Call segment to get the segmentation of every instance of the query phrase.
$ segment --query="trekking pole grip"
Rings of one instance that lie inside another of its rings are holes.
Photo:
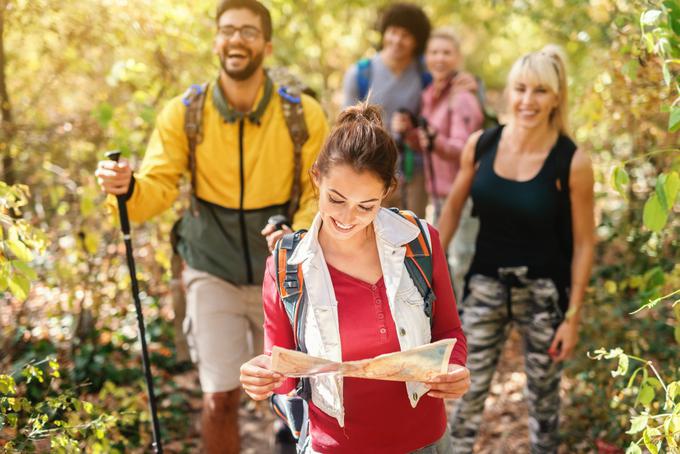
[[[117,203],[120,215],[121,229],[123,233],[125,239],[129,239],[130,235],[130,227],[128,214],[127,209],[126,202],[123,195],[116,195]],[[115,162],[118,162],[121,155],[121,150],[110,150],[105,153],[105,156],[109,159]]]

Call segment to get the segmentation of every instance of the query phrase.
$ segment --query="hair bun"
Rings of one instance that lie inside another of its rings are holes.
[[[340,113],[337,119],[337,125],[358,122],[366,122],[381,127],[385,127],[382,120],[381,109],[379,106],[366,102],[362,102],[346,108]]]
[[[566,67],[566,54],[563,48],[556,44],[548,44],[542,48],[540,52],[546,54],[551,58],[559,62],[563,69],[567,68]]]

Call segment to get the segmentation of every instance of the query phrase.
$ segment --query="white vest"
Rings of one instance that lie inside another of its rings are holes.
[[[385,208],[381,208],[373,223],[390,311],[395,322],[400,348],[403,351],[431,342],[430,321],[424,311],[424,301],[404,265],[407,244],[420,234],[419,228],[403,217]],[[291,265],[301,264],[307,296],[307,308],[304,323],[305,332],[304,341],[309,355],[338,362],[342,361],[337,304],[330,276],[318,239],[321,217],[317,214],[308,233],[304,237],[288,260]],[[337,419],[340,426],[344,428],[343,378],[335,376],[310,377],[312,400],[317,407],[329,415]],[[427,391],[426,385],[419,382],[405,382],[405,390],[413,408],[421,398]],[[429,231],[425,222],[420,221],[427,235],[430,244]]]

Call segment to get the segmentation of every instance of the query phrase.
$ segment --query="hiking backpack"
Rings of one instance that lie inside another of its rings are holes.
[[[277,244],[274,253],[275,277],[277,284],[277,289],[293,331],[295,347],[297,351],[306,352],[304,341],[304,323],[307,306],[307,301],[303,276],[301,266],[288,264],[288,259],[299,244],[307,231],[302,230],[284,236]],[[406,245],[404,264],[419,293],[424,301],[424,311],[432,326],[434,306],[436,298],[432,285],[433,266],[431,240],[427,226],[411,212],[390,208],[393,212],[398,214],[419,228],[419,235]],[[298,440],[298,452],[303,452],[308,442],[308,408],[306,403],[311,397],[310,379],[302,378],[298,381],[296,398],[274,394],[270,401],[272,409],[288,426],[293,434]]]
[[[305,87],[302,83],[284,69],[278,68],[266,72],[280,87],[277,92],[281,98],[283,113],[286,125],[293,143],[294,161],[294,168],[293,181],[288,212],[288,218],[292,221],[294,213],[298,210],[301,193],[302,149],[309,138],[309,132],[305,121],[301,97]],[[202,118],[205,100],[208,95],[208,83],[202,84],[193,84],[184,95],[182,102],[186,106],[184,128],[188,141],[189,154],[188,159],[192,195],[196,196],[196,148],[203,140]],[[198,215],[194,197],[191,197],[191,209],[194,216]]]

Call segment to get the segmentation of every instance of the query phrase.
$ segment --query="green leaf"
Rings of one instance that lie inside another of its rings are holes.
[[[7,239],[6,243],[9,248],[16,257],[20,260],[25,262],[29,262],[33,260],[33,255],[29,248],[24,244],[20,239]]]
[[[658,390],[662,388],[663,387],[661,383],[658,379],[654,377],[651,377],[646,380],[646,381],[648,385]]]
[[[668,63],[664,62],[662,66],[662,73],[664,81],[664,82],[668,87],[671,83],[671,77],[672,77],[670,72]]]
[[[0,375],[0,394],[8,395],[9,394],[16,394],[15,386],[15,382],[12,376],[6,375]]]
[[[616,189],[623,198],[627,198],[626,190],[628,186],[630,180],[628,174],[622,166],[616,166],[612,173],[611,179],[611,183],[614,189]]]
[[[676,324],[674,328],[674,338],[676,342],[676,343],[680,345],[680,324]]]
[[[659,203],[664,211],[668,213],[669,206],[666,195],[665,187],[665,183],[668,177],[664,174],[660,174],[656,180],[655,189],[655,193],[658,197]]]
[[[680,175],[675,171],[667,175],[664,184],[664,190],[669,210],[673,209],[679,190],[680,192]]]
[[[654,387],[649,385],[645,382],[642,386],[639,392],[638,397],[639,402],[644,405],[647,406],[653,401],[655,396],[655,392]]]
[[[652,454],[658,454],[658,450],[655,444],[653,443],[650,435],[651,429],[648,428],[643,434],[643,441],[646,447],[650,452]]]
[[[669,117],[669,121],[668,130],[671,132],[677,132],[680,128],[680,105],[676,105],[671,107],[671,111]]]
[[[625,433],[629,434],[635,434],[643,430],[647,427],[648,419],[648,415],[644,414],[639,416],[633,417],[631,420],[631,425],[630,429]]]
[[[92,403],[88,402],[83,402],[83,408],[87,414],[92,414],[93,408],[94,407]]]
[[[643,213],[643,220],[644,224],[648,229],[658,233],[663,229],[667,221],[668,215],[667,211],[664,210],[659,201],[656,192],[647,201],[644,206]]]
[[[652,35],[648,33],[644,33],[642,37],[643,37],[644,43],[645,43],[647,52],[650,54],[654,53],[654,39]]]
[[[646,290],[653,290],[661,286],[665,283],[665,274],[660,266],[656,266],[645,273],[643,277]]]
[[[11,262],[12,267],[17,271],[18,271],[28,278],[29,280],[33,281],[37,280],[37,274],[27,263],[20,261],[16,260]]]
[[[636,369],[631,376],[626,387],[626,388],[630,388],[633,385],[635,378],[639,372],[644,368],[640,367]]]
[[[680,35],[680,5],[677,1],[673,0],[667,0],[662,3],[667,8],[668,16],[668,26],[676,35]]]
[[[668,395],[671,400],[674,401],[676,397],[680,394],[680,381],[676,381],[671,383],[668,385]]]
[[[30,287],[30,283],[27,278],[19,274],[15,274],[9,278],[8,283],[10,291],[18,300],[23,301],[27,298]]]
[[[625,452],[625,454],[642,454],[642,452],[640,448],[635,442],[631,442],[631,443],[628,447]]]

